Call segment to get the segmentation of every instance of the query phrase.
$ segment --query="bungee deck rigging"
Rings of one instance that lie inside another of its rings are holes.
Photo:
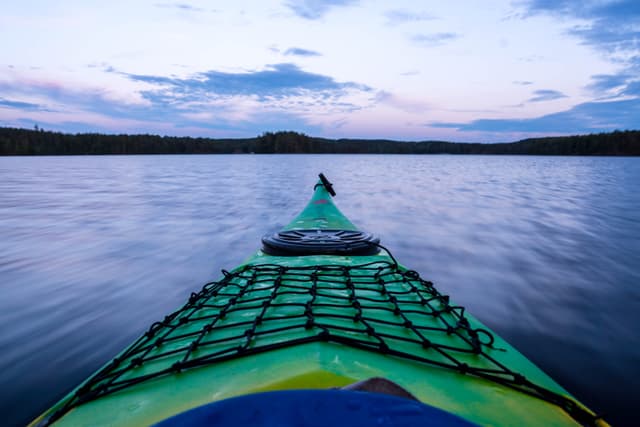
[[[588,423],[596,417],[567,398],[530,382],[522,375],[509,369],[483,351],[483,346],[492,346],[493,336],[488,330],[471,328],[464,314],[464,308],[450,304],[448,296],[440,294],[429,281],[423,280],[415,271],[402,269],[393,262],[373,262],[364,265],[350,266],[321,265],[310,267],[285,267],[278,265],[247,265],[233,272],[225,272],[223,280],[206,284],[200,292],[192,294],[187,304],[150,328],[138,341],[80,388],[71,400],[50,418],[51,423],[75,406],[160,376],[179,372],[183,370],[276,349],[317,341],[332,342],[433,365],[497,382],[559,405],[579,421]],[[457,337],[458,346],[438,343],[438,334]],[[156,367],[150,372],[140,372],[140,368],[148,364]],[[286,314],[271,313],[288,309]]]

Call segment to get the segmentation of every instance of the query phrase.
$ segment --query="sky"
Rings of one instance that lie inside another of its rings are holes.
[[[21,0],[0,3],[0,125],[70,132],[143,133],[180,136],[251,137],[268,131],[291,130],[328,138],[384,138],[400,140],[442,140],[476,142],[503,142],[530,137],[591,133],[640,128],[640,0],[452,0],[448,1],[306,0],[165,1]]]

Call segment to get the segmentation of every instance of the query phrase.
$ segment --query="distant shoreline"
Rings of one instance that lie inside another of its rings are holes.
[[[273,133],[269,132],[255,138],[225,139],[162,136],[141,134],[135,135],[114,135],[93,133],[75,134],[15,128],[0,127],[0,156],[77,155],[195,154],[429,154],[538,155],[607,156],[640,156],[640,131],[618,131],[606,133],[560,137],[537,138],[505,143],[461,143],[441,141],[420,141],[414,142],[366,139],[331,139],[312,137],[296,132],[286,131]]]

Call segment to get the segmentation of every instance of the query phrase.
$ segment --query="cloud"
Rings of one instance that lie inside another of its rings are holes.
[[[23,110],[44,110],[44,107],[38,104],[31,103],[27,102],[16,101],[0,98],[0,108],[5,107]]]
[[[395,26],[398,25],[413,22],[418,22],[437,19],[434,16],[424,12],[412,12],[407,10],[401,9],[397,9],[395,10],[389,10],[384,14],[387,20],[387,25]]]
[[[433,33],[431,34],[418,34],[411,37],[411,40],[416,44],[423,47],[432,47],[439,46],[459,38],[460,36],[455,33]]]
[[[191,12],[200,12],[204,11],[204,9],[197,7],[191,5],[187,3],[156,3],[155,6],[161,8],[169,8],[178,9],[182,11]]]
[[[527,12],[525,16],[531,16],[539,14],[548,14],[561,17],[571,17],[588,21],[586,25],[573,26],[568,33],[581,39],[583,43],[594,47],[609,54],[625,51],[637,51],[640,47],[640,29],[637,24],[640,20],[640,3],[636,0],[591,1],[579,0],[529,0],[523,4]]]
[[[640,96],[638,89],[640,85],[640,74],[634,69],[637,67],[632,64],[625,67],[616,74],[600,74],[591,76],[592,82],[585,88],[600,98],[636,97]]]
[[[516,85],[527,86],[527,85],[531,85],[534,83],[531,81],[513,81],[512,83]]]
[[[589,102],[577,105],[568,110],[534,118],[518,119],[480,119],[465,123],[436,122],[427,125],[431,127],[447,128],[467,132],[479,131],[484,132],[497,132],[506,133],[513,132],[536,133],[584,133],[605,132],[615,130],[636,129],[640,120],[640,99],[599,102]]]
[[[528,102],[538,102],[555,100],[568,97],[561,92],[555,90],[545,89],[541,89],[533,92],[533,97],[528,100]]]
[[[216,71],[208,71],[186,78],[178,78],[161,76],[126,74],[130,80],[157,85],[154,89],[143,92],[144,97],[155,102],[176,100],[189,101],[210,97],[239,95],[276,98],[304,95],[317,95],[325,97],[343,94],[350,90],[363,91],[371,91],[368,86],[352,82],[339,82],[328,76],[307,72],[290,63],[282,63],[268,66],[263,70],[235,73]]]
[[[612,89],[619,88],[626,85],[627,80],[631,79],[633,76],[629,74],[620,73],[622,74],[604,75],[594,75],[590,78],[595,81],[589,85],[588,88],[594,90],[592,91],[601,92],[608,91]]]
[[[284,53],[284,55],[291,56],[298,56],[307,57],[318,56],[322,56],[319,52],[301,48],[294,47],[287,49]]]
[[[337,7],[341,7],[354,5],[358,3],[358,0],[289,0],[284,4],[298,16],[305,19],[316,20],[321,18],[331,9]]]
[[[56,114],[68,112],[91,111],[103,109],[107,111],[114,108],[114,95],[107,90],[85,87],[72,83],[67,84],[49,79],[32,79],[23,77],[12,81],[0,81],[0,92],[15,99],[29,99],[31,102],[20,102],[12,101],[3,103],[8,108],[25,112],[45,112]]]
[[[399,74],[402,76],[413,76],[421,74],[419,70],[408,70],[410,71],[402,72]]]

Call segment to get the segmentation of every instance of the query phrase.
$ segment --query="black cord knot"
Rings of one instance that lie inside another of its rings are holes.
[[[481,344],[478,338],[476,337],[471,337],[471,340],[472,350],[474,354],[480,354],[482,351]]]
[[[518,373],[514,373],[513,376],[514,382],[519,385],[526,383],[526,379],[524,375]]]
[[[414,270],[408,270],[404,272],[404,276],[411,278],[409,279],[414,279],[414,280],[419,278],[419,274]]]
[[[88,393],[91,389],[90,385],[88,384],[86,384],[82,386],[73,394],[77,397],[79,397]]]

